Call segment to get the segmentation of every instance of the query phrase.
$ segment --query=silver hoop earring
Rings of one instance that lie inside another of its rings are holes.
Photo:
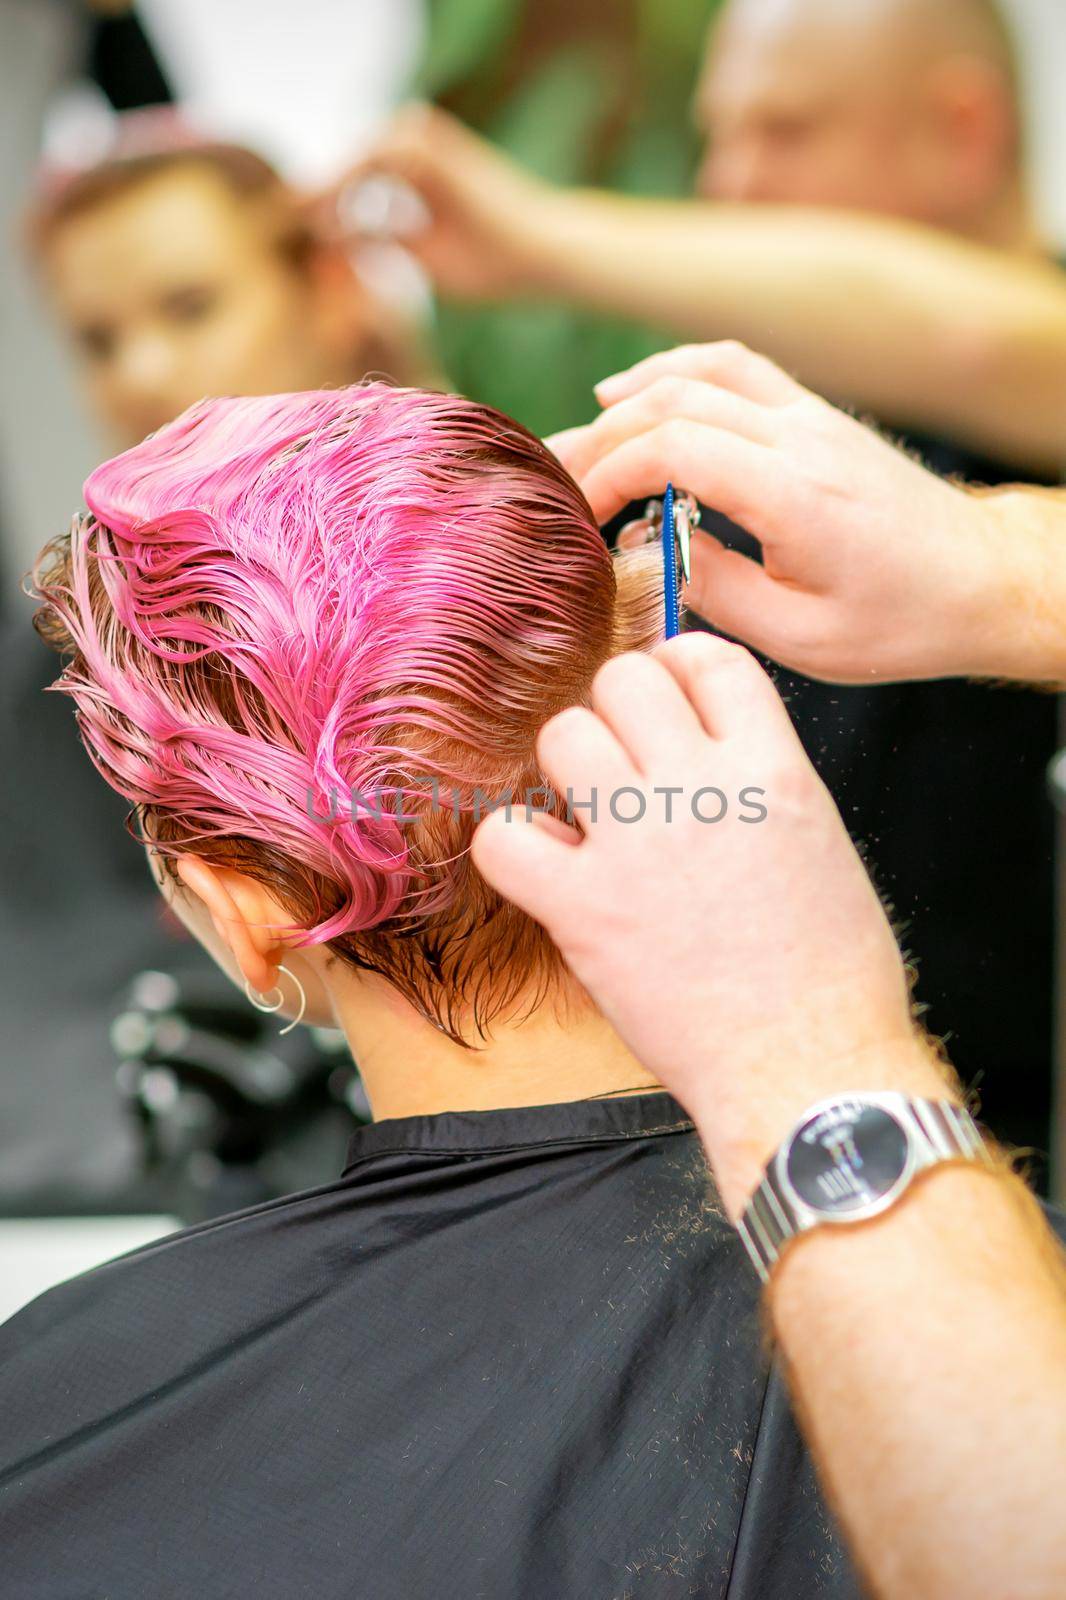
[[[279,984],[266,993],[268,994],[278,993],[278,1000],[274,1003],[267,1003],[267,995],[259,995],[251,987],[249,981],[245,980],[245,993],[250,1004],[258,1011],[265,1013],[275,1013],[284,1005],[284,996]],[[279,965],[278,971],[287,975],[293,982],[299,994],[300,1003],[296,1017],[280,1030],[280,1036],[285,1035],[297,1026],[303,1017],[306,1006],[306,996],[302,985],[294,973],[283,965]]]

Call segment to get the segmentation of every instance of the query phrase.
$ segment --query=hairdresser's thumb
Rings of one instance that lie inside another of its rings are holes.
[[[500,809],[483,820],[473,835],[471,854],[475,867],[492,887],[548,928],[566,911],[566,905],[574,890],[573,881],[581,852],[581,834],[556,818],[515,805],[509,813]]]

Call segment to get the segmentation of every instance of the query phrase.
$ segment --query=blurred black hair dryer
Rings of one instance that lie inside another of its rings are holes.
[[[134,977],[111,1029],[120,1092],[139,1130],[144,1174],[169,1210],[183,1221],[196,1221],[335,1179],[341,1170],[346,1142],[355,1126],[370,1119],[369,1105],[343,1035],[335,1030],[300,1029],[281,1039],[277,1021],[243,1004],[223,974],[146,971]]]

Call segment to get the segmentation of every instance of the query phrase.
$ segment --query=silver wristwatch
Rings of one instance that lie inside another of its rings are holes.
[[[963,1160],[992,1165],[992,1157],[970,1113],[953,1103],[912,1098],[896,1092],[848,1095],[820,1101],[810,1108],[767,1166],[766,1173],[738,1221],[738,1230],[759,1275],[765,1283],[787,1240],[818,1225],[860,1222],[885,1211],[900,1198],[918,1173],[940,1162]]]

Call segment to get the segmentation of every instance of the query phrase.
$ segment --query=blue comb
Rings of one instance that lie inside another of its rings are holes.
[[[665,620],[665,635],[667,639],[678,636],[680,629],[680,609],[678,579],[678,564],[674,504],[674,489],[671,482],[667,486],[663,502],[662,523],[662,542],[664,574]]]

